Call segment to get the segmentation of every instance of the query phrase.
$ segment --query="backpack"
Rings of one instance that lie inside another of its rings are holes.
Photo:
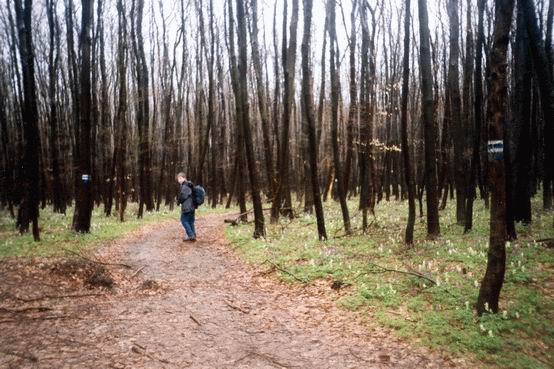
[[[197,208],[204,203],[205,199],[205,190],[202,186],[198,185],[193,185],[191,182],[190,186],[192,191],[192,197],[193,203],[195,208]]]

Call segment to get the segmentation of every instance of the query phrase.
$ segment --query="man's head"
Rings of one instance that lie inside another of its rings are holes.
[[[176,175],[176,179],[179,183],[180,184],[184,183],[186,181],[186,177],[185,173],[181,172],[180,172]]]

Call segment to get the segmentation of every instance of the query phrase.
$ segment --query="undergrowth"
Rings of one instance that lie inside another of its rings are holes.
[[[73,208],[68,208],[65,215],[51,212],[51,206],[40,211],[39,223],[41,242],[34,242],[31,233],[20,235],[15,226],[15,219],[12,219],[6,211],[0,212],[0,259],[8,257],[60,256],[65,254],[67,249],[74,251],[82,250],[99,245],[107,241],[113,240],[141,227],[141,226],[171,219],[179,220],[179,206],[170,211],[168,207],[162,207],[159,212],[144,212],[143,219],[137,219],[138,204],[132,202],[127,208],[124,222],[120,222],[117,215],[106,217],[103,212],[103,207],[96,207],[93,212],[91,222],[91,231],[87,234],[76,233],[71,227],[73,212]],[[198,216],[210,213],[220,213],[229,212],[229,209],[219,208],[211,209],[207,203],[198,209]]]
[[[415,232],[416,244],[410,249],[406,249],[403,240],[407,215],[407,202],[382,201],[375,209],[367,234],[360,233],[361,216],[357,210],[357,200],[349,201],[354,235],[343,235],[341,213],[338,203],[325,203],[325,214],[329,240],[323,243],[317,240],[315,215],[302,215],[293,221],[283,220],[278,224],[268,226],[266,240],[252,240],[251,224],[226,228],[227,236],[248,262],[261,264],[269,260],[279,266],[281,278],[294,283],[308,282],[321,278],[329,280],[330,284],[347,286],[349,293],[336,301],[346,309],[357,310],[394,331],[398,336],[434,349],[448,356],[468,358],[480,367],[523,368],[554,368],[554,251],[533,240],[554,237],[553,214],[542,211],[539,201],[533,201],[533,224],[528,226],[517,224],[518,240],[507,244],[507,271],[501,297],[501,311],[498,315],[488,314],[480,318],[475,315],[474,306],[486,265],[488,238],[488,210],[479,202],[475,203],[474,228],[469,234],[463,234],[463,227],[456,224],[454,202],[450,200],[446,209],[441,212],[441,237],[434,241],[426,240],[425,218],[417,218]],[[380,267],[402,271],[409,271],[431,278],[436,284],[414,275],[385,270]]]

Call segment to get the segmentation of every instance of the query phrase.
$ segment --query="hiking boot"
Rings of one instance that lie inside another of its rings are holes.
[[[196,242],[197,241],[196,238],[192,238],[188,240],[191,242]]]
[[[190,238],[187,236],[186,235],[183,239],[183,243],[184,242],[190,241]]]

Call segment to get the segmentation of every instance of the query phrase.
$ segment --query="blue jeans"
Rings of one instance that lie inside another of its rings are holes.
[[[196,235],[194,223],[195,221],[195,213],[196,212],[193,211],[189,212],[183,212],[181,215],[181,222],[184,228],[189,239],[196,239]]]

